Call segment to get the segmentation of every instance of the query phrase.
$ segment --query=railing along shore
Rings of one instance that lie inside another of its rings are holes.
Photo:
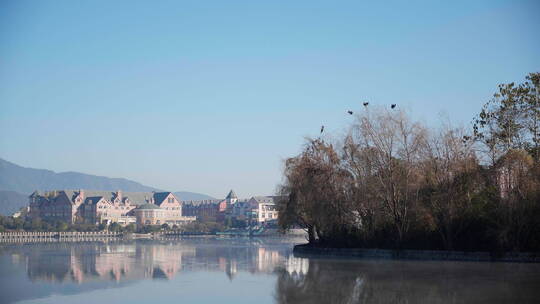
[[[0,232],[0,243],[25,242],[36,242],[56,240],[86,240],[121,237],[123,233],[115,232],[104,231],[94,232],[37,232],[15,231],[9,232]]]

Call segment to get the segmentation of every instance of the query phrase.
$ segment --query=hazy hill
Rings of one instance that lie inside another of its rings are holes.
[[[111,178],[74,172],[67,172],[57,173],[49,170],[28,168],[22,167],[10,162],[0,159],[0,190],[9,190],[29,194],[36,190],[73,189],[80,189],[78,188],[97,190],[116,190],[120,189],[124,191],[153,191],[158,189],[146,186],[136,182],[121,178]]]
[[[174,192],[174,193],[179,199],[183,201],[196,200],[206,200],[215,199],[215,198],[208,195],[199,193],[184,191],[177,191],[179,192]]]
[[[108,190],[113,191],[121,189],[126,192],[134,191],[138,192],[151,191],[161,191],[159,189],[143,185],[139,183],[123,178],[111,178],[75,172],[65,172],[57,173],[51,170],[27,168],[20,166],[2,159],[0,159],[0,214],[6,214],[7,210],[17,210],[27,203],[27,196],[35,190],[74,189]],[[182,200],[191,200],[214,199],[208,195],[197,193],[184,191],[174,192]],[[24,201],[20,200],[24,195]]]
[[[28,205],[28,196],[24,194],[18,193],[14,191],[0,191],[0,214],[5,215],[10,215],[17,211],[22,207]]]

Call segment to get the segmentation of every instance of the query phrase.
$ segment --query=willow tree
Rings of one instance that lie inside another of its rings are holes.
[[[277,204],[280,216],[279,223],[282,228],[286,229],[294,225],[298,225],[306,229],[311,243],[318,241],[322,242],[335,241],[345,235],[350,222],[350,211],[347,205],[346,195],[347,187],[350,183],[348,171],[341,169],[339,156],[331,145],[318,139],[316,140],[309,140],[301,154],[295,157],[286,160],[284,169],[285,180],[280,189],[280,193],[283,198]]]

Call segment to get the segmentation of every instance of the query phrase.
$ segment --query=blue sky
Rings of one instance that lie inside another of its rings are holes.
[[[0,157],[24,166],[62,171],[76,171],[113,177],[124,177],[163,189],[196,191],[222,198],[231,187],[242,197],[258,194],[272,194],[281,180],[282,160],[299,152],[305,136],[316,136],[322,123],[332,132],[341,132],[351,120],[344,111],[359,109],[363,100],[382,105],[396,103],[430,125],[436,125],[442,113],[458,124],[467,124],[495,91],[499,83],[523,80],[526,73],[540,71],[540,1],[398,1],[375,4],[370,1],[4,1],[0,3]]]

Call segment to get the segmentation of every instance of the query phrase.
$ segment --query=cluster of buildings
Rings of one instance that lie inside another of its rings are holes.
[[[278,212],[275,205],[278,198],[277,196],[255,196],[248,199],[239,199],[232,189],[228,194],[224,200],[219,200],[185,201],[183,207],[185,216],[194,216],[202,221],[211,221],[222,222],[231,219],[237,222],[243,222],[247,225],[258,225],[276,222],[278,217]]]
[[[135,224],[139,226],[148,225],[181,225],[187,222],[194,221],[195,217],[187,217],[182,215],[182,203],[172,192],[139,192],[105,191],[82,190],[69,190],[49,191],[42,194],[36,191],[29,196],[29,204],[28,217],[33,218],[40,218],[47,221],[63,221],[68,223],[105,224],[117,223],[122,225]]]
[[[29,196],[28,218],[38,218],[48,221],[63,221],[69,223],[104,224],[117,223],[121,225],[135,224],[140,227],[146,225],[160,225],[179,226],[196,220],[222,222],[232,220],[243,222],[247,225],[258,225],[276,221],[278,216],[275,204],[276,196],[258,196],[243,200],[239,200],[234,191],[230,191],[224,200],[181,201],[173,192],[133,192],[111,191],[94,191],[82,190],[64,190],[50,191],[43,193],[36,191]]]

